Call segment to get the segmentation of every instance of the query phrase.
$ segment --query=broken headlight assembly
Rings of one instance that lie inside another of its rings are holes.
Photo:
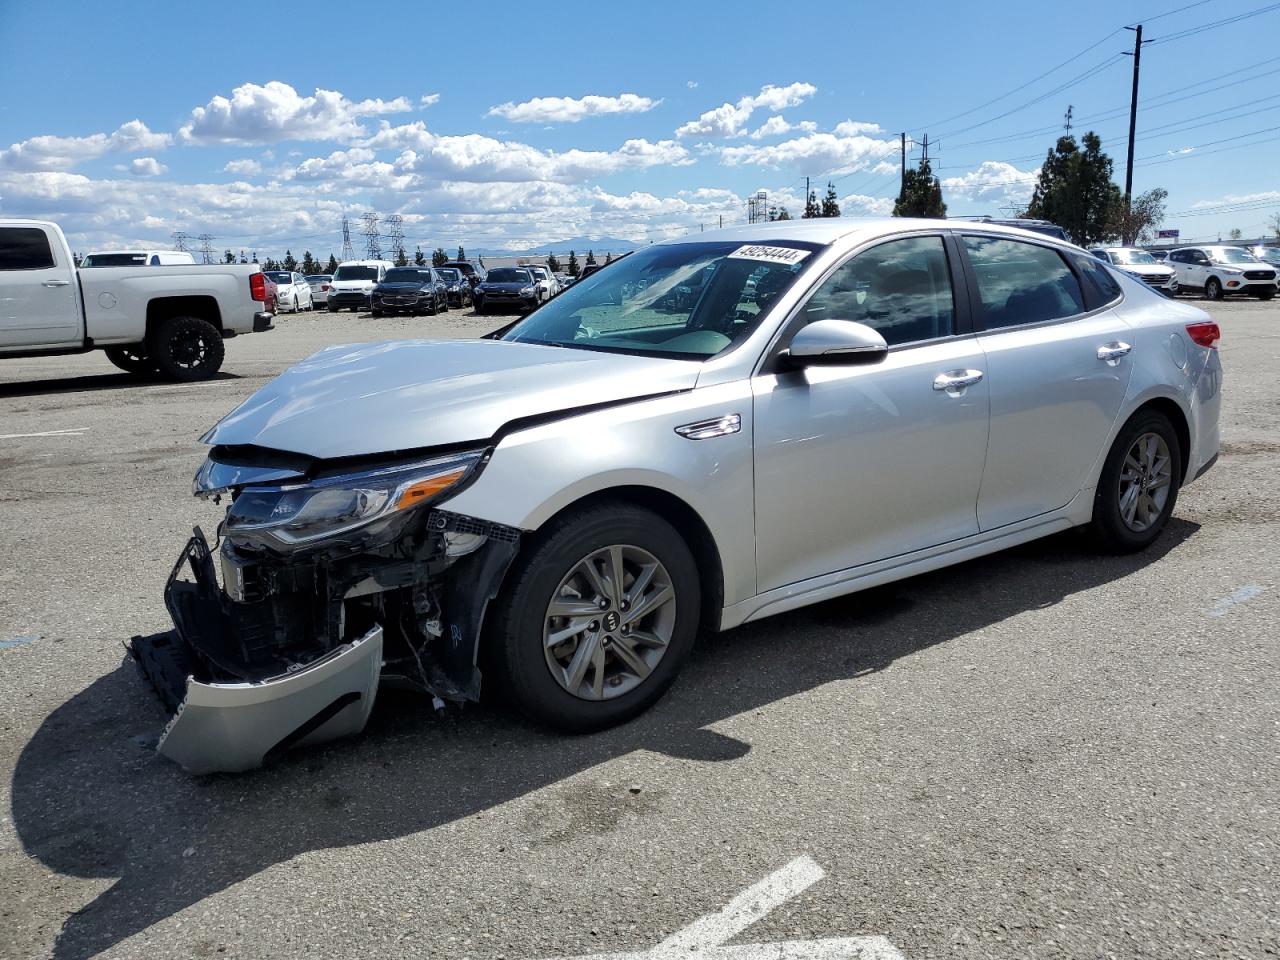
[[[234,499],[227,512],[224,527],[227,537],[238,544],[255,544],[276,550],[290,551],[360,531],[399,515],[403,511],[439,500],[444,494],[458,491],[475,476],[486,458],[484,449],[424,461],[317,478],[304,483],[282,483],[245,486]]]

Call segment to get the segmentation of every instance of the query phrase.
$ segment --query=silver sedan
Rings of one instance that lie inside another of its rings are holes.
[[[597,271],[513,326],[473,341],[406,341],[329,348],[290,369],[225,417],[204,438],[213,448],[196,478],[196,494],[231,496],[218,556],[197,535],[165,593],[176,627],[158,647],[138,641],[133,650],[175,715],[159,748],[193,770],[244,770],[295,746],[360,730],[379,682],[406,683],[443,702],[478,698],[482,685],[535,720],[563,730],[588,731],[625,721],[652,705],[673,681],[700,631],[720,630],[979,556],[1072,527],[1087,527],[1102,550],[1139,551],[1160,536],[1181,489],[1216,461],[1221,377],[1217,328],[1200,309],[1170,300],[1078,248],[1039,234],[987,224],[940,221],[821,219],[724,230],[649,246]]]

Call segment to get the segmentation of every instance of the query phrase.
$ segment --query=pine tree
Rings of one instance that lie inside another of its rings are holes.
[[[787,221],[792,219],[790,213],[784,205],[769,208],[768,217],[770,221]]]
[[[224,264],[233,264],[237,262],[236,255],[229,249],[224,250]]]
[[[596,265],[597,262],[594,256],[593,250],[589,250],[585,263],[585,265],[589,266]]]
[[[809,192],[802,218],[816,218],[821,216],[821,209],[817,201],[816,192],[811,191]]]
[[[1116,219],[1116,207],[1123,204],[1123,196],[1112,180],[1113,161],[1102,151],[1100,138],[1091,131],[1084,134],[1079,145],[1073,136],[1062,136],[1047,154],[1030,203],[1023,216],[1034,219],[1044,219],[1062,227],[1072,241],[1081,246],[1087,246],[1106,240]]]
[[[317,273],[319,264],[314,259],[310,251],[304,251],[304,256],[300,264],[301,272],[305,275],[311,275]]]
[[[606,252],[606,258],[604,264],[605,266],[612,262],[612,256],[610,252]]]
[[[443,248],[438,247],[433,251],[432,258],[432,265],[438,267],[448,262],[449,259]]]
[[[331,252],[326,268],[324,272],[330,275],[336,272],[339,264],[335,256]]]
[[[396,251],[394,262],[395,266],[403,267],[408,265],[409,261],[405,251],[403,247],[399,247]]]
[[[574,251],[570,250],[567,266],[567,271],[568,275],[575,278],[579,276],[580,272],[580,267]]]
[[[555,256],[553,252],[549,252],[546,262],[549,271],[554,274],[561,272],[561,263]]]
[[[287,248],[282,264],[283,269],[291,272],[297,269],[298,265],[298,261],[293,256]]]
[[[832,217],[839,217],[841,213],[837,200],[837,195],[833,183],[829,182],[827,186],[827,191],[821,205],[820,216],[825,218]]]
[[[465,261],[466,259],[465,251],[463,246],[459,245],[456,259],[459,261]]]
[[[941,218],[946,217],[946,206],[942,199],[940,182],[932,173],[931,165],[927,159],[922,159],[917,168],[907,170],[901,190],[891,214],[898,217],[918,217]]]
[[[419,244],[416,248],[413,262],[417,266],[426,266],[426,258]]]

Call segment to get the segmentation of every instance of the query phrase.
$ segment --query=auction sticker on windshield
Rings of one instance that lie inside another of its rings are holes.
[[[799,263],[809,255],[810,251],[790,248],[755,244],[742,246],[727,256],[730,258],[745,259],[788,265],[794,265]]]

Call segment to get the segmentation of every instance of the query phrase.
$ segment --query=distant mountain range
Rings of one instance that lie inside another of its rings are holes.
[[[514,257],[546,256],[548,252],[553,252],[561,259],[566,259],[571,249],[581,258],[589,251],[593,251],[598,255],[608,252],[614,254],[633,251],[641,245],[634,242],[612,237],[574,237],[520,250],[508,249],[466,247],[467,256]]]

